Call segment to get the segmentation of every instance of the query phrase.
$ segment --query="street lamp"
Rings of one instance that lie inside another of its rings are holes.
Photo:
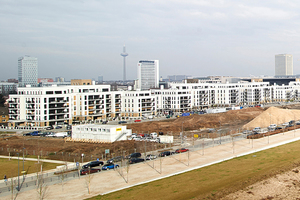
[[[20,187],[19,176],[19,153],[17,153],[18,155],[18,186],[17,190],[20,191]]]
[[[181,139],[181,144],[182,146],[182,141],[183,129],[183,125],[184,121],[182,122],[182,126]]]
[[[83,163],[84,154],[81,154],[82,160],[82,165]]]
[[[24,154],[25,148],[23,146],[23,172],[22,170],[23,176],[23,183],[24,181]]]

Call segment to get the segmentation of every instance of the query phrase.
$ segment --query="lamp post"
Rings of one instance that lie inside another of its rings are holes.
[[[270,120],[270,126],[271,124],[271,116],[272,116],[269,112]],[[268,133],[268,145],[269,143],[269,139],[270,133]]]
[[[83,166],[83,162],[84,154],[81,154],[82,160],[82,164]]]
[[[24,181],[24,154],[25,148],[23,146],[23,172],[22,170],[23,176],[23,183]]]
[[[20,187],[19,176],[19,153],[17,153],[18,155],[18,186],[17,190],[20,191]]]
[[[181,139],[181,144],[179,145],[182,145],[182,141],[183,129],[183,125],[184,121],[182,122],[182,126]]]

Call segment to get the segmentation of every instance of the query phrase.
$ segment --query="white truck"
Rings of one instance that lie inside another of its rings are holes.
[[[53,137],[63,137],[63,138],[68,136],[68,133],[66,132],[56,132],[58,133],[54,133]]]
[[[166,136],[162,135],[157,138],[159,138],[159,142],[162,143],[173,143],[173,136]]]

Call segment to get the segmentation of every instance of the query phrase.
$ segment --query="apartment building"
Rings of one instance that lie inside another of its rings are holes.
[[[212,83],[190,82],[186,81],[182,83],[170,83],[170,89],[164,89],[142,90],[136,91],[131,90],[125,91],[111,91],[110,85],[75,85],[63,86],[41,87],[26,87],[18,89],[18,94],[10,96],[8,101],[9,105],[9,122],[11,126],[46,126],[64,124],[71,124],[75,121],[89,120],[92,121],[99,120],[122,119],[136,119],[144,116],[182,112],[193,110],[205,109],[211,107],[219,107],[252,105],[284,101],[300,101],[300,82],[296,81],[290,82],[289,85],[271,85],[267,82]]]

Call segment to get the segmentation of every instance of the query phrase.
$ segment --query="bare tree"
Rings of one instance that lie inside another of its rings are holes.
[[[37,174],[37,188],[38,198],[41,200],[43,200],[46,196],[48,188],[47,184],[44,183],[44,179],[42,171],[41,174]]]
[[[91,190],[90,185],[91,187],[91,182],[94,176],[91,175],[90,170],[90,166],[89,169],[88,174],[85,178],[85,183],[88,190],[88,194],[90,194]]]
[[[15,186],[14,182],[15,180],[13,178],[13,176],[8,184],[10,186],[11,196],[11,200],[12,200],[16,199],[14,197],[14,186]]]
[[[130,166],[129,160],[128,162],[127,160],[126,165],[127,179],[126,183],[130,182],[129,181],[128,177]]]

